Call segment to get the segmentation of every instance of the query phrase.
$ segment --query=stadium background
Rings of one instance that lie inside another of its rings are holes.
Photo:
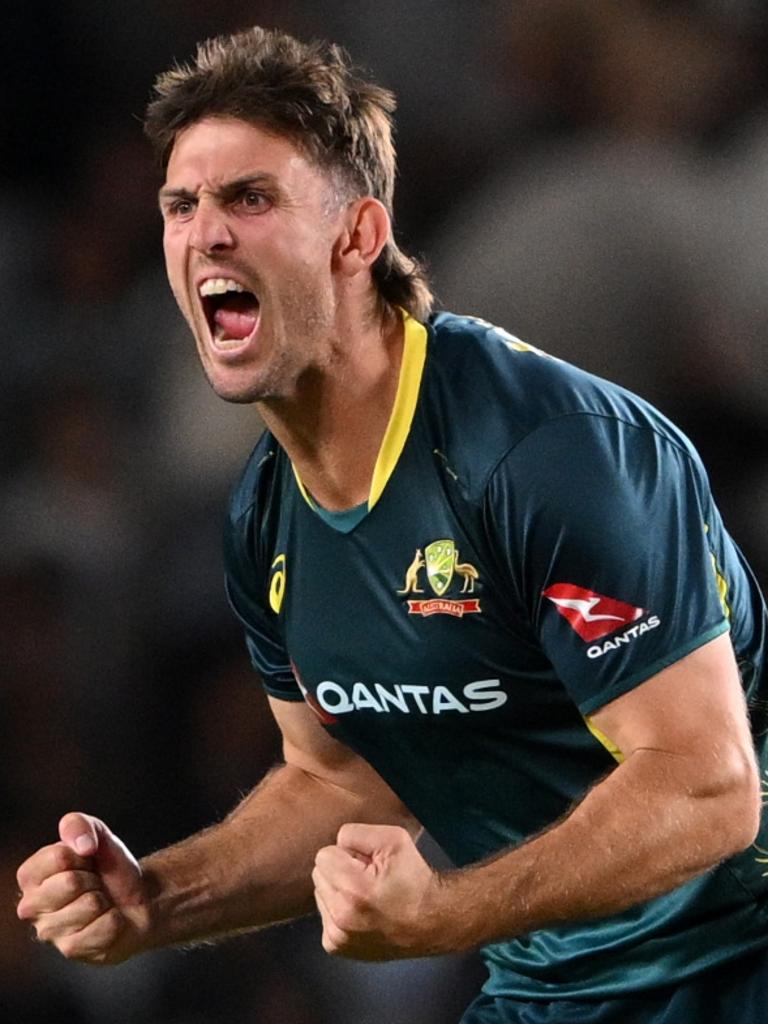
[[[367,967],[328,960],[319,949],[317,924],[306,921],[204,950],[155,954],[106,972],[73,965],[33,942],[15,918],[15,865],[37,846],[52,840],[59,814],[76,807],[102,815],[138,854],[171,842],[223,815],[277,757],[275,735],[222,594],[218,531],[227,491],[259,428],[253,411],[218,403],[201,380],[193,348],[165,286],[154,194],[159,183],[138,123],[155,73],[191,53],[196,39],[256,22],[338,40],[399,95],[398,235],[405,248],[428,256],[442,304],[498,321],[530,342],[620,381],[653,399],[688,430],[708,461],[719,503],[765,585],[768,575],[768,354],[768,73],[768,20],[762,0],[621,0],[442,0],[221,2],[123,0],[119,7],[86,0],[15,2],[4,18],[0,194],[0,292],[3,310],[0,385],[0,673],[3,686],[0,845],[0,1004],[3,1020],[23,1024],[446,1024],[456,1018],[483,974],[474,957]]]

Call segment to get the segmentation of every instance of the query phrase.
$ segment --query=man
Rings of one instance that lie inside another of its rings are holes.
[[[70,959],[112,964],[144,950],[237,932],[319,909],[327,952],[364,959],[419,957],[483,946],[491,978],[463,1019],[465,1024],[537,1020],[744,1020],[768,939],[756,748],[763,751],[765,610],[749,571],[723,527],[697,455],[676,429],[644,402],[468,317],[430,316],[431,297],[418,266],[396,249],[390,223],[394,169],[389,94],[360,78],[337,49],[255,29],[202,45],[194,65],[161,76],[146,125],[167,166],[160,195],[168,276],[212,387],[227,401],[257,403],[267,427],[233,496],[226,536],[228,591],[283,736],[285,761],[220,824],[138,863],[101,820],[76,812],[62,818],[59,841],[36,852],[19,870],[19,915]],[[424,862],[413,841],[424,825],[460,866],[438,874]]]

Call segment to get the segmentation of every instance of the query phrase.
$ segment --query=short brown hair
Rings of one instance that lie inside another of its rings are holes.
[[[147,108],[143,127],[165,167],[179,131],[209,116],[234,117],[290,138],[316,165],[332,173],[345,191],[353,196],[370,195],[380,200],[392,216],[396,162],[391,115],[396,106],[393,93],[365,79],[339,46],[320,41],[305,44],[288,35],[256,26],[233,35],[213,38],[200,43],[193,63],[171,69],[156,78],[153,98]],[[434,301],[424,271],[419,262],[403,254],[391,235],[371,271],[381,297],[390,304],[403,307],[419,321],[428,318]]]

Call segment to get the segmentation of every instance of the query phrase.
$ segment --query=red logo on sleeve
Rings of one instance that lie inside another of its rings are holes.
[[[337,718],[324,709],[319,703],[314,695],[308,691],[301,678],[295,663],[291,659],[291,667],[300,690],[306,703],[317,716],[324,725],[333,725],[337,723]]]
[[[568,583],[556,583],[543,591],[543,596],[552,602],[560,613],[584,641],[592,642],[622,627],[636,621],[646,614],[646,610],[576,585]]]

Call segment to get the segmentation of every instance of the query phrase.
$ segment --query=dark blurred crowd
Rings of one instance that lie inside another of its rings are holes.
[[[155,73],[191,55],[197,39],[257,23],[338,41],[399,96],[397,234],[405,249],[427,257],[442,306],[495,321],[523,339],[646,394],[689,432],[705,457],[725,519],[765,585],[768,580],[768,17],[763,0],[392,0],[387,4],[285,0],[222,3],[65,0],[54,7],[32,0],[13,9],[2,38],[5,100],[0,175],[0,278],[3,372],[0,376],[0,674],[3,686],[0,846],[0,1017],[15,1024],[451,1024],[483,976],[475,957],[365,967],[330,960],[320,951],[318,926],[310,920],[203,950],[152,954],[114,970],[73,966],[33,941],[14,915],[16,864],[55,835],[56,821],[66,810],[83,809],[105,818],[139,856],[220,818],[280,755],[275,731],[223,594],[219,539],[227,493],[260,428],[254,409],[226,406],[210,393],[164,279],[155,196],[160,180],[138,123]]]

